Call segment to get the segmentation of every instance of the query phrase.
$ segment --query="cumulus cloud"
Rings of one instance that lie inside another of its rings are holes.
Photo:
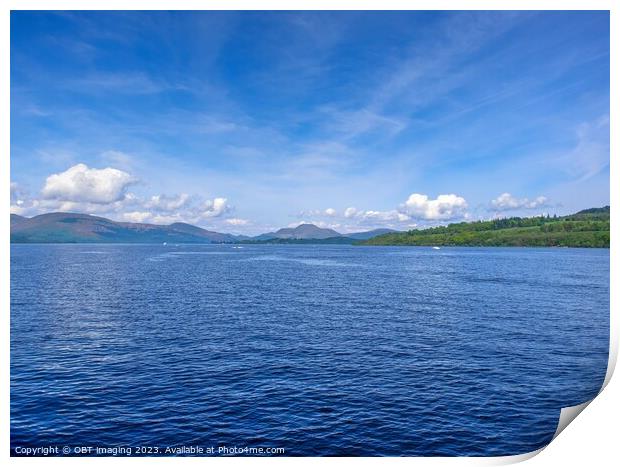
[[[414,193],[410,195],[404,204],[400,208],[400,212],[414,219],[435,220],[448,220],[465,216],[468,205],[465,199],[454,194],[444,194],[440,195],[435,199],[431,199],[426,195]]]
[[[198,223],[198,220],[187,218],[184,213],[173,213],[169,214],[154,214],[149,220],[151,223],[164,225],[169,224],[180,222],[185,223]]]
[[[152,213],[145,211],[133,211],[131,212],[126,212],[122,214],[123,220],[130,222],[139,223],[143,223],[149,220],[153,217]]]
[[[310,223],[323,228],[329,228],[334,229],[342,233],[349,233],[378,228],[390,228],[397,229],[412,228],[416,225],[411,222],[411,217],[405,213],[395,209],[382,211],[378,210],[361,210],[354,207],[349,207],[340,212],[333,208],[321,210],[302,211],[299,215],[305,219],[288,225],[293,228],[304,223]]]
[[[145,200],[133,203],[134,210],[122,210],[122,219],[131,222],[148,222],[158,224],[168,224],[176,222],[185,222],[199,224],[205,220],[212,220],[223,217],[232,211],[232,207],[228,203],[227,198],[218,198],[200,201],[199,197],[186,194],[174,195],[161,194],[152,196]],[[226,224],[239,226],[244,225],[245,219],[225,219]]]
[[[465,199],[454,194],[443,194],[432,200],[426,195],[414,193],[402,204],[397,209],[381,210],[364,210],[351,206],[338,213],[335,209],[329,208],[322,211],[308,211],[302,214],[316,214],[319,218],[323,216],[341,220],[341,226],[348,231],[354,231],[362,229],[387,227],[396,229],[413,228],[419,226],[415,221],[428,221],[433,223],[468,217],[467,209],[468,205]],[[313,221],[314,224],[319,225],[320,221]]]
[[[356,208],[354,207],[349,207],[345,209],[344,214],[345,218],[350,218],[354,217],[357,213],[358,212]]]
[[[119,201],[105,205],[86,202],[79,202],[54,199],[39,199],[31,197],[29,193],[16,183],[12,181],[11,188],[10,209],[11,213],[27,216],[32,216],[47,212],[59,211],[70,212],[79,212],[93,214],[112,211],[116,211],[126,200],[130,202],[131,194],[127,195],[125,200]]]
[[[11,182],[11,213],[23,215],[36,215],[48,212],[75,212],[98,215],[118,220],[130,222],[165,224],[175,222],[185,222],[201,224],[208,220],[210,224],[217,219],[225,220],[233,209],[226,198],[220,197],[206,199],[185,193],[177,194],[158,194],[145,197],[139,196],[127,191],[128,187],[138,181],[125,171],[110,167],[102,169],[89,168],[86,164],[80,163],[62,172],[48,176],[41,191],[41,197],[36,198],[30,197],[16,182]],[[243,219],[238,219],[226,224],[240,226],[245,225]]]
[[[84,164],[80,163],[63,172],[51,175],[47,178],[41,193],[44,199],[53,199],[63,201],[102,204],[114,203],[123,199],[129,186],[137,181],[127,172],[112,168],[97,169],[91,168]]]
[[[316,217],[343,218],[347,220],[365,224],[376,222],[405,222],[411,220],[408,215],[397,210],[380,211],[376,210],[359,210],[354,207],[348,207],[340,214],[335,208],[328,208],[324,210],[318,210],[302,211],[298,217]],[[307,221],[319,226],[320,220]]]
[[[232,209],[228,202],[226,198],[220,198],[222,197],[211,200],[206,200],[202,205],[199,214],[200,217],[207,218],[219,217],[231,211]]]
[[[357,215],[360,218],[364,220],[394,222],[405,222],[410,220],[409,216],[400,212],[396,210],[382,211],[367,210],[367,211],[358,212]]]
[[[335,230],[340,228],[343,226],[339,223],[329,222],[318,220],[313,220],[307,219],[309,220],[303,220],[287,224],[287,228],[295,228],[301,225],[306,224],[312,224],[320,228],[331,229]]]
[[[28,215],[35,215],[50,212],[75,212],[100,215],[109,215],[139,208],[140,200],[131,193],[128,193],[122,200],[107,204],[84,202],[66,201],[54,199],[34,199],[28,198],[21,204],[24,209],[24,213]]]
[[[547,198],[543,196],[539,196],[533,199],[523,198],[517,198],[509,193],[503,193],[495,199],[491,201],[491,205],[495,210],[502,211],[525,209],[534,209],[549,206],[549,203]]]
[[[170,196],[163,194],[153,196],[144,204],[146,208],[166,212],[175,211],[187,206],[190,201],[190,195],[183,193],[182,194]]]

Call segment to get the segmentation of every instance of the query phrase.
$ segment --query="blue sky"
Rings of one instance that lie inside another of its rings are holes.
[[[62,210],[93,213],[119,220],[166,223],[182,220],[220,231],[256,233],[309,221],[344,232],[381,227],[404,229],[462,220],[514,215],[561,214],[609,203],[609,16],[607,12],[12,12],[11,23],[11,210],[23,215]]]

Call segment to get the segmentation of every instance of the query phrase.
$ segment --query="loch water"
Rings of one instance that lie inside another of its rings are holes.
[[[464,456],[512,455],[531,451],[546,445],[554,434],[561,408],[588,401],[598,393],[607,370],[609,340],[609,249],[371,247],[340,245],[11,245],[11,448],[55,446],[141,447],[215,446],[281,448],[290,456]]]

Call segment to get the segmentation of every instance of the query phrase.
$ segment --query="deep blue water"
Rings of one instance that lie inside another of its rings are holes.
[[[230,245],[12,245],[11,250],[11,446],[187,446],[281,447],[287,455],[508,455],[532,451],[550,442],[562,407],[584,402],[597,394],[606,373],[609,339],[609,250],[585,249],[358,247],[351,246],[249,245],[236,249]]]

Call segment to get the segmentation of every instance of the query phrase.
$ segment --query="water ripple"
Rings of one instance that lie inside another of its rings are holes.
[[[606,371],[609,321],[609,251],[599,250],[444,248],[439,252],[426,248],[372,248],[345,246],[252,245],[239,249],[208,246],[112,245],[95,251],[92,245],[13,245],[11,257],[11,446],[67,445],[71,446],[178,445],[283,447],[286,455],[414,456],[419,455],[507,455],[530,451],[545,445],[554,433],[561,407],[583,402],[597,394]]]

